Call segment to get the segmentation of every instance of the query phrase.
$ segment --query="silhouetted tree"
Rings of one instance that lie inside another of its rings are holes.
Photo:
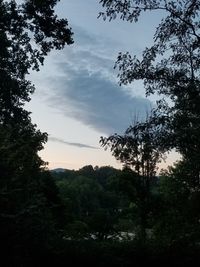
[[[0,122],[7,124],[14,120],[14,123],[21,122],[27,118],[28,114],[23,109],[24,103],[30,100],[30,95],[34,90],[34,86],[26,79],[30,69],[38,71],[40,64],[43,64],[44,58],[53,48],[58,49],[63,48],[65,44],[72,44],[72,30],[68,27],[68,23],[66,19],[58,19],[54,12],[54,7],[58,1],[52,0],[43,0],[45,1],[31,0],[25,1],[21,4],[17,4],[16,1],[6,1],[0,0],[0,19],[1,23],[0,34],[1,49],[0,60],[0,102],[1,106],[0,115]]]
[[[113,0],[101,0],[100,2],[105,9],[105,12],[101,12],[99,16],[108,17],[112,20],[118,17],[129,22],[137,22],[143,12],[162,12],[163,17],[154,34],[154,44],[143,51],[142,58],[140,59],[127,53],[120,53],[117,60],[116,65],[119,69],[120,84],[126,84],[131,83],[136,80],[143,80],[147,95],[156,93],[161,96],[170,99],[170,106],[169,102],[164,100],[158,101],[158,105],[155,114],[159,112],[161,121],[157,123],[157,127],[165,126],[167,130],[164,141],[165,146],[169,149],[174,148],[181,153],[188,167],[190,166],[192,179],[199,183],[200,163],[199,159],[200,143],[199,132],[200,134],[200,110],[199,106],[200,98],[200,79],[199,75],[200,61],[200,31],[198,19],[200,12],[200,3],[198,0],[168,1],[149,0],[145,1],[141,0],[136,1],[130,0],[123,1]]]
[[[149,118],[146,122],[140,123],[135,123],[135,125],[129,127],[126,131],[124,135],[117,135],[117,134],[107,137],[109,138],[101,137],[100,141],[102,145],[105,149],[109,148],[114,156],[123,163],[126,168],[132,168],[135,172],[128,171],[126,172],[128,180],[127,181],[130,186],[128,191],[129,193],[131,188],[133,191],[131,195],[131,201],[137,202],[138,209],[140,218],[140,234],[141,240],[146,240],[146,231],[148,227],[148,217],[151,210],[150,204],[151,200],[151,195],[150,186],[155,178],[156,174],[157,164],[160,160],[162,156],[163,151],[159,144],[157,133],[154,128],[152,123],[149,123]],[[131,176],[132,178],[132,183],[131,180]]]
[[[73,43],[71,30],[66,19],[58,19],[54,11],[57,0],[46,0],[42,1],[34,0],[30,0],[24,1],[20,4],[13,0],[9,1],[0,0],[0,44],[1,48],[0,55],[0,152],[1,156],[0,167],[0,182],[1,186],[0,191],[0,227],[1,245],[4,249],[4,254],[8,265],[17,266],[25,264],[24,261],[28,260],[28,254],[33,252],[35,248],[41,249],[47,245],[48,239],[48,234],[53,231],[53,223],[51,219],[51,211],[47,207],[47,203],[44,191],[41,190],[41,170],[45,165],[38,155],[47,139],[47,133],[41,133],[31,121],[29,112],[24,109],[24,104],[30,100],[30,96],[34,91],[34,85],[27,79],[30,69],[39,71],[39,67],[43,62],[46,55],[53,49],[62,49],[65,45]],[[9,259],[15,261],[9,264]]]
[[[136,56],[132,56],[128,53],[119,53],[115,68],[119,69],[120,84],[127,84],[139,80],[143,81],[147,96],[156,93],[161,97],[147,122],[150,127],[152,133],[150,140],[155,145],[154,149],[163,152],[168,150],[175,149],[182,155],[181,167],[175,169],[183,172],[179,175],[172,173],[165,176],[168,177],[164,180],[169,187],[166,191],[159,196],[162,203],[167,204],[160,208],[161,215],[156,224],[161,226],[159,229],[165,233],[166,240],[171,238],[171,242],[180,238],[187,239],[190,234],[192,225],[196,227],[199,216],[194,212],[194,217],[190,215],[193,220],[188,218],[186,214],[187,207],[181,208],[177,203],[181,202],[186,204],[190,203],[189,198],[193,199],[193,193],[198,199],[200,166],[200,137],[200,111],[199,107],[200,97],[200,78],[199,74],[200,64],[200,34],[198,18],[200,11],[200,1],[196,0],[184,1],[159,1],[127,0],[123,1],[113,0],[101,0],[100,2],[106,10],[100,14],[103,18],[113,20],[118,17],[129,22],[137,22],[143,12],[162,12],[163,17],[156,29],[153,38],[154,42],[152,46],[144,50],[140,59]],[[114,156],[124,162],[133,163],[136,171],[142,170],[143,161],[143,151],[137,149],[132,140],[127,134],[123,136],[116,135],[101,139],[103,146],[109,145]],[[139,122],[137,127],[141,129],[141,134],[142,140],[148,140],[145,136],[146,131],[143,122]],[[168,195],[166,199],[167,190],[169,195],[170,186],[174,187],[174,199]],[[151,158],[156,159],[153,154],[148,153],[148,146],[146,146],[147,152]],[[142,155],[142,157],[138,158],[136,152]],[[172,208],[172,202],[177,205]],[[173,221],[170,225],[170,215]],[[187,222],[183,224],[184,216]],[[176,225],[176,218],[180,221]],[[188,178],[182,182],[183,177]],[[130,129],[137,129],[136,126]],[[173,179],[174,175],[177,179]]]

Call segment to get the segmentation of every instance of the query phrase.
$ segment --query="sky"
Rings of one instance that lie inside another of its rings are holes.
[[[128,126],[133,123],[135,118],[144,119],[147,113],[155,104],[156,97],[146,98],[143,84],[139,82],[126,86],[118,86],[117,70],[113,68],[119,52],[130,52],[134,55],[140,56],[144,48],[152,44],[154,31],[160,20],[162,14],[158,13],[148,14],[142,17],[137,24],[130,23],[117,20],[110,22],[97,17],[99,12],[103,10],[97,0],[61,0],[57,6],[56,11],[59,17],[67,18],[74,34],[74,45],[66,46],[62,51],[51,51],[39,73],[31,72],[30,79],[35,84],[36,90],[32,97],[31,102],[26,105],[26,109],[32,112],[31,117],[41,131],[47,132],[49,136],[48,141],[40,154],[43,160],[48,162],[50,169],[59,168],[78,169],[86,165],[110,166],[121,168],[122,164],[116,161],[109,151],[105,151],[99,144],[100,137],[118,133],[122,134]],[[165,164],[171,164],[176,158],[174,152]]]

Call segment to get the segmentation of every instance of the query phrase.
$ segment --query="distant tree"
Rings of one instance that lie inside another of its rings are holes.
[[[79,169],[79,171],[78,171],[80,175],[82,175],[86,177],[94,177],[94,169],[92,165],[87,165]]]
[[[113,179],[115,179],[118,174],[119,176],[120,171],[110,166],[102,166],[95,170],[95,177],[100,185],[105,189],[109,189],[110,188],[111,190],[117,188],[113,188],[112,183]]]
[[[114,227],[117,225],[120,214],[119,206],[120,198],[115,186],[110,183],[113,173],[119,173],[119,170],[109,167],[101,167],[95,170],[90,166],[86,166],[73,173],[73,178],[68,179],[66,173],[66,178],[65,180],[62,174],[60,182],[56,174],[56,182],[59,188],[60,195],[65,205],[66,221],[65,236],[75,239],[93,238],[100,240],[106,240],[110,236],[115,235],[118,230]],[[100,169],[102,170],[103,178],[103,186],[100,178],[101,174]],[[83,170],[85,174],[89,176],[83,176]]]

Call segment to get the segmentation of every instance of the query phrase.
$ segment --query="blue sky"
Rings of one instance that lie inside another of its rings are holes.
[[[143,119],[150,108],[154,105],[155,97],[149,99],[145,98],[145,93],[141,81],[125,87],[118,86],[117,73],[113,68],[119,51],[125,52],[129,51],[133,54],[140,56],[144,48],[152,43],[154,30],[160,19],[161,15],[156,13],[143,16],[141,20],[136,24],[132,24],[117,20],[110,22],[97,19],[98,12],[103,10],[97,0],[61,0],[57,7],[56,11],[60,17],[66,17],[74,33],[74,44],[61,51],[53,51],[46,59],[45,64],[38,73],[31,73],[31,79],[36,86],[36,90],[31,102],[27,105],[27,109],[31,111],[33,122],[37,124],[39,129],[49,134],[49,140],[40,154],[44,160],[49,162],[49,168],[55,168],[60,167],[73,169],[77,169],[87,164],[98,165],[110,165],[118,168],[122,167],[111,155],[109,151],[104,151],[99,144],[100,136],[107,136],[114,133],[123,133],[128,126],[134,121],[135,117]]]

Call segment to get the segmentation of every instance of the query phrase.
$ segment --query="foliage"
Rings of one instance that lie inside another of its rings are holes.
[[[149,162],[154,170],[161,154],[174,148],[182,155],[182,159],[177,166],[173,167],[160,178],[159,185],[155,191],[155,200],[152,219],[154,224],[153,233],[157,241],[163,242],[164,246],[172,246],[177,243],[192,244],[199,241],[199,208],[195,203],[199,196],[200,150],[200,111],[199,107],[200,95],[199,85],[200,81],[199,73],[200,65],[200,24],[198,19],[200,12],[200,4],[198,0],[183,1],[131,0],[120,1],[116,0],[99,0],[105,11],[99,14],[104,20],[108,17],[111,21],[118,17],[129,22],[137,22],[143,12],[160,12],[162,18],[160,23],[155,30],[152,46],[144,49],[141,57],[133,56],[128,53],[119,53],[115,66],[119,71],[120,84],[127,84],[139,80],[143,81],[147,96],[155,94],[161,98],[157,102],[157,107],[153,109],[151,114],[146,122],[138,122],[127,130],[123,136],[115,134],[107,138],[101,138],[102,146],[110,148],[114,156],[125,164],[132,167],[143,178],[148,174],[142,170],[152,170],[143,162],[148,162],[147,154],[150,160]],[[146,131],[147,124],[150,131]],[[154,154],[157,150],[159,154]]]
[[[111,167],[102,167],[94,169],[92,166],[86,166],[77,171],[74,171],[69,174],[67,170],[64,178],[64,173],[61,173],[61,180],[59,180],[59,174],[55,175],[57,184],[60,191],[61,197],[64,201],[66,209],[66,220],[65,235],[69,238],[78,239],[83,238],[94,238],[100,240],[107,239],[109,235],[116,234],[115,226],[117,223],[119,215],[118,204],[119,206],[119,198],[114,187],[111,186],[110,181],[118,171]],[[102,180],[100,174],[103,174]]]
[[[155,179],[157,163],[160,162],[161,157],[164,150],[160,144],[160,138],[159,130],[155,132],[154,128],[153,119],[150,124],[150,119],[145,122],[141,123],[138,122],[134,125],[129,127],[126,131],[124,135],[118,135],[116,134],[106,138],[101,137],[101,144],[107,149],[109,146],[113,155],[119,160],[123,163],[126,168],[124,172],[124,184],[127,183],[127,193],[135,206],[134,213],[137,213],[138,217],[138,225],[140,230],[137,231],[139,235],[141,240],[145,241],[147,233],[149,217],[152,211],[152,203],[151,185]],[[132,172],[129,168],[133,168],[134,172]]]
[[[53,49],[62,49],[64,45],[73,43],[71,30],[66,19],[58,19],[54,11],[57,0],[28,0],[24,1],[20,4],[13,0],[8,1],[0,0],[0,44],[1,48],[0,55],[0,151],[1,155],[0,170],[0,231],[2,254],[5,255],[5,264],[12,266],[23,266],[28,264],[35,251],[39,251],[48,247],[55,234],[55,227],[57,223],[55,219],[56,205],[60,205],[58,199],[50,199],[54,194],[56,198],[56,193],[52,191],[54,182],[50,185],[50,179],[42,170],[45,166],[45,164],[38,155],[47,139],[47,133],[41,133],[31,121],[29,112],[24,109],[25,102],[30,101],[30,96],[34,91],[34,86],[27,78],[30,70],[34,70],[39,71],[40,64],[43,64],[45,56]],[[14,262],[9,264],[9,259]],[[10,256],[7,255],[10,250]]]
[[[11,122],[13,118],[13,123],[20,122],[27,119],[28,113],[22,109],[25,102],[30,101],[30,94],[34,92],[34,87],[29,80],[26,79],[30,69],[39,71],[39,65],[43,64],[45,56],[54,48],[59,49],[63,48],[65,44],[72,44],[72,30],[68,27],[68,23],[66,19],[58,19],[54,12],[54,7],[58,1],[52,0],[39,1],[35,0],[24,1],[22,4],[18,4],[14,1],[5,1],[1,0],[0,3],[0,40],[1,44],[0,65],[0,103],[1,107],[0,116],[0,123],[6,123]]]
[[[136,80],[143,80],[147,95],[156,93],[162,96],[170,98],[172,105],[168,106],[167,102],[158,102],[157,113],[161,112],[162,117],[167,115],[169,119],[164,121],[170,135],[170,139],[168,133],[165,141],[166,147],[175,148],[183,155],[196,171],[196,180],[199,172],[199,136],[200,126],[199,117],[200,119],[199,100],[200,96],[199,91],[199,50],[200,48],[199,43],[200,37],[198,16],[200,11],[200,2],[195,0],[185,1],[145,1],[141,0],[137,1],[132,1],[102,0],[101,2],[106,11],[99,14],[105,17],[108,16],[110,20],[115,19],[119,14],[121,19],[131,22],[137,22],[142,13],[150,11],[152,12],[161,11],[164,16],[156,29],[154,36],[154,44],[149,48],[144,49],[141,61],[135,56],[132,57],[129,53],[124,54],[120,53],[117,60],[116,65],[119,69],[120,84],[125,84],[130,83]]]
[[[199,210],[199,191],[198,187],[194,187],[190,177],[187,174],[186,166],[183,161],[181,161],[172,167],[169,167],[168,171],[163,172],[160,178],[160,181],[158,189],[159,195],[159,207],[157,207],[157,214],[154,219],[154,231],[157,241],[164,244],[170,246],[177,242],[181,242],[192,244],[197,244],[199,239]]]
[[[126,131],[124,135],[120,135],[116,134],[109,136],[111,137],[105,138],[101,137],[100,144],[106,148],[110,147],[112,154],[126,166],[133,168],[136,173],[141,176],[150,178],[155,176],[156,165],[160,160],[162,156],[162,151],[159,145],[159,140],[158,140],[160,136],[154,130],[154,125],[147,120],[143,123],[135,123],[135,125],[129,127]]]

